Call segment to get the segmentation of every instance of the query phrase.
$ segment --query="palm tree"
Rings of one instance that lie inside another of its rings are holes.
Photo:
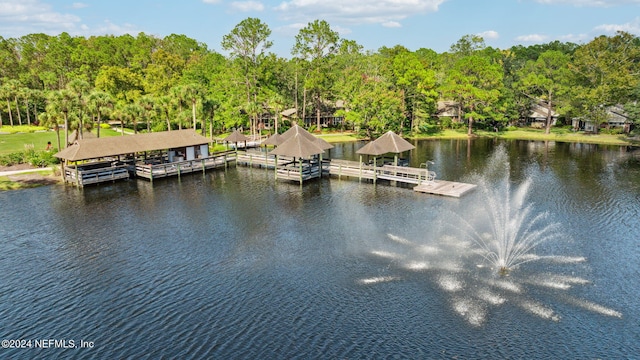
[[[11,87],[9,83],[10,82],[5,82],[0,88],[0,98],[5,99],[6,99],[9,118],[10,122],[10,126],[14,126],[10,100],[11,100],[11,94],[12,96]]]
[[[84,126],[83,122],[84,116],[83,116],[87,106],[88,95],[91,87],[88,82],[80,79],[75,79],[67,84],[67,89],[73,93],[76,98],[78,106],[77,105],[79,123],[78,130],[79,138],[83,138],[83,132]]]
[[[69,112],[76,110],[77,106],[76,98],[75,94],[68,90],[64,89],[62,90],[54,91],[50,93],[48,100],[47,111],[53,113],[54,115],[61,114],[64,119],[65,135],[65,147],[69,145],[68,141],[69,139]]]
[[[137,120],[141,117],[144,110],[141,106],[135,103],[131,103],[126,105],[124,109],[124,114],[126,118],[131,120],[134,129],[134,133],[137,134]]]
[[[22,87],[24,88],[21,88],[19,93],[22,98],[24,102],[25,110],[27,117],[27,125],[31,126],[31,121],[29,109],[29,101],[32,96],[32,90],[26,87]]]
[[[91,111],[97,118],[97,137],[100,138],[100,131],[101,119],[103,115],[107,115],[114,105],[113,99],[108,93],[101,91],[96,90],[89,95],[87,103],[89,111]]]
[[[170,111],[171,105],[171,98],[168,96],[162,96],[157,99],[156,106],[165,117],[166,118],[167,126],[167,131],[171,131]]]
[[[192,115],[193,129],[196,130],[196,112],[197,100],[202,98],[203,91],[201,87],[196,84],[188,84],[181,87],[181,93],[182,99],[187,100],[191,104],[192,110]]]
[[[183,108],[182,108],[184,104],[184,95],[185,95],[183,91],[182,86],[175,86],[170,89],[170,94],[172,101],[173,105],[176,105],[178,110],[178,122],[179,130],[182,130],[182,119],[181,119]]]
[[[120,102],[116,103],[115,107],[111,114],[112,118],[118,119],[120,121],[121,127],[121,136],[124,136],[124,120],[126,116],[125,106],[124,103]]]
[[[57,138],[57,148],[61,150],[61,146],[60,131],[59,122],[62,118],[61,114],[54,111],[45,111],[39,115],[38,119],[39,123],[50,128],[52,127],[56,132]]]
[[[138,99],[138,105],[143,109],[142,116],[145,116],[147,127],[147,132],[151,132],[151,128],[150,124],[151,117],[155,115],[154,111],[156,107],[155,105],[156,101],[152,95],[145,95]]]
[[[203,117],[203,125],[202,132],[203,136],[205,135],[206,119],[208,114],[210,118],[209,135],[210,138],[213,138],[213,134],[214,120],[215,113],[220,106],[220,101],[217,100],[210,97],[206,97],[202,102],[204,116]]]

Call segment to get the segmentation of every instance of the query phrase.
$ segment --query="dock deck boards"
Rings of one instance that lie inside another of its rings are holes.
[[[415,191],[432,194],[445,196],[458,197],[458,198],[477,187],[477,185],[464,183],[441,180],[434,180],[434,181],[423,183],[413,188]]]

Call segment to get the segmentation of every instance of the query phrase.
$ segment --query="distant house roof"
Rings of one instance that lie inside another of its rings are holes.
[[[529,118],[536,119],[546,119],[548,113],[547,104],[543,102],[534,105],[529,116]],[[553,110],[553,107],[551,110],[551,116],[552,118],[556,118],[558,117],[558,113]]]
[[[210,140],[198,134],[192,129],[188,129],[151,133],[146,133],[142,134],[77,140],[76,144],[70,146],[55,154],[55,157],[71,161],[76,161],[128,154],[142,152],[208,144]]]
[[[238,142],[249,141],[249,138],[236,129],[229,135],[223,139],[223,141],[228,142]]]
[[[389,131],[377,139],[368,143],[355,152],[358,154],[370,155],[377,156],[389,153],[400,153],[405,151],[414,149],[416,147],[392,131]]]
[[[294,116],[297,112],[297,109],[293,108],[289,108],[291,109],[287,109],[281,112],[280,114],[285,117],[290,117]]]
[[[436,115],[440,117],[459,117],[459,106],[458,102],[454,101],[437,101],[437,108]]]

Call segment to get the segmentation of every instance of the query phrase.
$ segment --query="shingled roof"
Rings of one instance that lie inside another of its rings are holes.
[[[77,143],[68,147],[53,155],[58,158],[70,161],[75,161],[100,158],[142,152],[208,144],[210,140],[198,134],[192,129],[185,130],[179,130],[123,136],[97,138],[91,139],[83,139],[77,140]]]
[[[389,131],[377,139],[368,143],[355,152],[358,154],[370,155],[377,156],[389,153],[400,153],[405,151],[414,149],[416,147],[392,131]]]

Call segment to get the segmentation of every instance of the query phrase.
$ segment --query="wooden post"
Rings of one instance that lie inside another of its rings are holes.
[[[300,181],[300,185],[304,184],[303,183],[302,165],[302,159],[301,157],[299,165]]]
[[[153,164],[151,164],[150,167],[150,182],[153,183]]]
[[[78,164],[76,160],[75,165],[76,181],[76,186],[79,187],[80,187],[79,172],[78,168]]]
[[[205,162],[204,157],[201,161],[203,173],[203,178],[206,174],[205,173]]]
[[[274,170],[275,168],[275,178],[277,181],[277,175],[278,169],[277,171],[278,161],[279,155],[276,155],[275,160],[275,165]]]
[[[362,175],[362,155],[360,155],[359,172],[359,180],[361,183]]]

